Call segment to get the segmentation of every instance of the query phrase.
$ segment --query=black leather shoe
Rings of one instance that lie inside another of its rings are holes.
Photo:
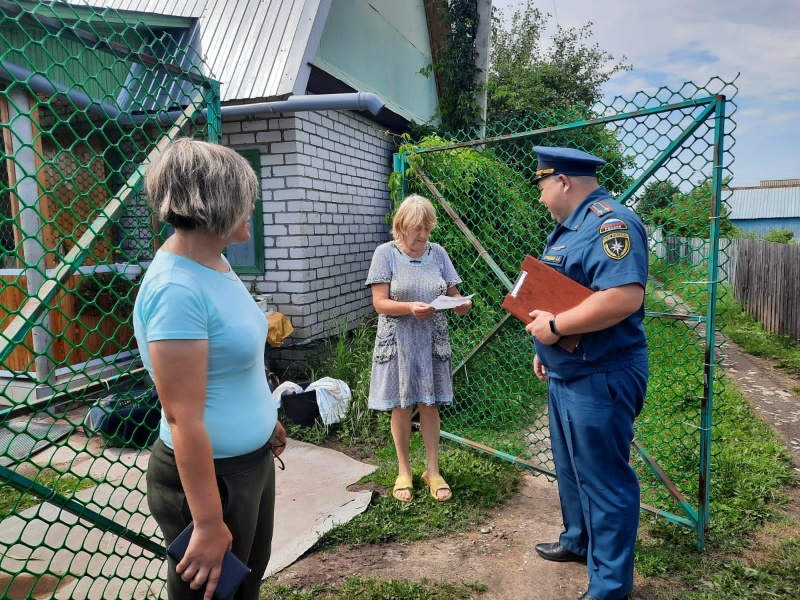
[[[581,596],[578,600],[598,600],[587,592]],[[626,596],[620,599],[621,600],[629,600],[629,595],[626,595]]]
[[[576,554],[561,546],[559,542],[552,543],[541,543],[536,545],[535,548],[536,552],[544,559],[556,562],[586,562],[586,557]]]

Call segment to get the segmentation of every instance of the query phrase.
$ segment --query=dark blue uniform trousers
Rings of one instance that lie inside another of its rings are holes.
[[[594,374],[571,380],[549,379],[549,428],[558,484],[564,528],[559,540],[563,547],[587,558],[590,594],[599,600],[618,600],[631,592],[633,585],[634,549],[639,521],[640,491],[637,475],[629,463],[631,443],[634,435],[634,420],[642,408],[647,386],[648,368],[646,363],[626,365],[624,369]]]

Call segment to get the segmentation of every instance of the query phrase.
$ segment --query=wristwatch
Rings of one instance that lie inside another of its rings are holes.
[[[562,337],[562,335],[557,329],[555,321],[556,317],[557,316],[553,316],[549,321],[549,326],[552,333],[560,337]]]

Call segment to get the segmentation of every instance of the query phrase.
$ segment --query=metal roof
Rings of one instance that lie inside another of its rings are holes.
[[[775,187],[753,187],[731,188],[731,193],[727,200],[730,210],[728,217],[733,220],[742,219],[761,219],[795,217],[800,217],[800,185],[795,186]]]
[[[87,4],[97,8],[112,7],[119,11],[128,11],[197,19],[199,24],[199,53],[203,55],[211,71],[210,75],[221,82],[221,102],[240,100],[272,100],[294,94],[304,94],[310,72],[310,62],[316,52],[332,0],[74,0],[72,4]],[[139,18],[147,23],[146,14]]]

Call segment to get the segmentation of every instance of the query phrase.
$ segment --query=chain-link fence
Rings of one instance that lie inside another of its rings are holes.
[[[145,448],[152,440],[159,406],[138,360],[130,320],[138,279],[162,239],[139,192],[142,166],[170,140],[182,134],[216,141],[220,125],[218,85],[204,76],[205,68],[191,44],[192,28],[181,19],[132,20],[122,13],[71,4],[0,0],[0,123],[4,151],[0,171],[0,493],[0,597],[124,598],[162,596],[163,547],[144,503]],[[642,478],[645,509],[695,529],[701,545],[707,524],[711,463],[711,418],[716,379],[714,324],[719,237],[725,225],[721,186],[731,160],[722,151],[735,85],[712,79],[709,85],[619,99],[592,112],[572,111],[491,127],[479,141],[429,139],[400,155],[400,170],[413,169],[404,182],[446,206],[437,236],[451,254],[477,306],[453,331],[458,402],[443,414],[444,435],[552,474],[544,386],[531,375],[532,346],[522,327],[499,308],[526,254],[537,256],[552,225],[531,182],[534,145],[571,145],[602,156],[610,163],[599,174],[605,186],[640,214],[652,233],[651,277],[646,301],[652,372],[646,406],[638,421],[636,464]],[[671,239],[701,238],[698,262],[672,250]]]
[[[729,230],[722,195],[731,160],[732,135],[725,130],[736,85],[715,79],[702,87],[686,83],[678,92],[662,88],[654,96],[641,93],[628,100],[617,98],[609,105],[586,111],[578,109],[489,127],[484,138],[443,140],[435,135],[404,147],[396,157],[395,191],[401,195],[413,191],[425,194],[439,204],[440,224],[435,239],[446,247],[463,279],[462,293],[474,293],[476,310],[452,323],[457,402],[442,415],[443,436],[522,464],[538,472],[554,475],[548,432],[546,387],[532,373],[533,345],[522,324],[501,309],[502,298],[510,290],[526,254],[539,257],[554,223],[539,200],[539,189],[532,183],[536,162],[533,146],[572,146],[602,157],[608,162],[599,172],[599,180],[615,198],[635,210],[650,231],[651,261],[645,308],[651,371],[645,410],[637,420],[634,461],[642,482],[643,509],[696,530],[700,547],[708,524],[708,505],[711,465],[712,403],[719,379],[715,371],[716,352],[715,317],[718,278],[720,234]],[[701,239],[692,254],[671,252],[676,235]]]
[[[0,0],[0,121],[4,159],[0,164],[0,278],[0,556],[0,598],[126,598],[162,595],[163,548],[153,520],[147,516],[144,494],[145,448],[151,443],[158,423],[158,403],[139,361],[131,324],[131,313],[140,275],[162,239],[140,194],[141,168],[175,137],[188,136],[217,141],[220,127],[218,84],[210,79],[192,42],[192,27],[183,20],[156,16],[151,23],[111,9],[96,9],[88,5]]]

